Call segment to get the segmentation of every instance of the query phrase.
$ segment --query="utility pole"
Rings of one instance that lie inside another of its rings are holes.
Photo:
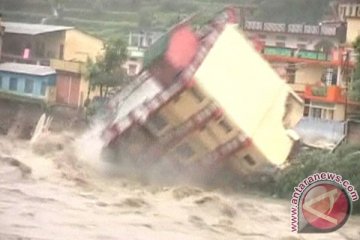
[[[347,120],[348,112],[348,97],[349,79],[350,61],[350,51],[348,50],[346,50],[345,55],[345,59],[341,62],[343,62],[343,78],[345,85],[345,103],[344,118],[345,122]]]

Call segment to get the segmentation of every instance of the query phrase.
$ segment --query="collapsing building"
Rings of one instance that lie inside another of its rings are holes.
[[[178,24],[149,48],[144,59],[144,69],[134,81],[111,100],[110,107],[113,111],[113,116],[103,134],[104,138],[118,159],[127,158],[142,165],[142,161],[158,161],[165,159],[174,162],[182,167],[203,166],[213,166],[219,163],[229,166],[241,175],[261,171],[268,167],[284,163],[292,150],[294,142],[298,140],[297,134],[291,129],[302,116],[303,102],[275,72],[267,62],[256,52],[238,27],[237,8],[227,8],[207,24],[194,31],[189,20]]]

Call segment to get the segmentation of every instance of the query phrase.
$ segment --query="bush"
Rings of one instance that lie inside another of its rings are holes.
[[[310,175],[319,172],[332,172],[340,175],[345,179],[349,180],[358,192],[360,192],[360,175],[359,171],[360,167],[360,145],[344,145],[338,149],[335,153],[330,153],[317,150],[302,152],[290,166],[281,171],[277,177],[275,184],[272,185],[272,194],[275,194],[280,197],[290,198],[294,190],[294,187],[298,185],[301,181]],[[353,207],[353,213],[360,213],[360,206],[359,202],[354,202]]]

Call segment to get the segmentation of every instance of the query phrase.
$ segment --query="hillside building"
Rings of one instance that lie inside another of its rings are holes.
[[[231,166],[239,174],[245,175],[251,172],[262,172],[265,168],[284,163],[298,138],[296,133],[291,130],[301,117],[303,110],[303,102],[291,88],[281,79],[271,67],[252,47],[238,28],[236,9],[229,8],[197,31],[193,30],[189,22],[180,23],[164,35],[149,48],[144,57],[144,70],[131,84],[112,100],[109,106],[113,109],[114,115],[103,136],[108,142],[116,157],[121,159],[128,158],[142,165],[146,161],[159,161],[166,160],[173,161],[184,169],[195,165],[210,166],[220,164]]]
[[[96,56],[102,53],[103,45],[102,41],[92,36],[75,29],[72,27],[37,24],[8,22],[4,22],[5,30],[3,47],[2,62],[14,62],[50,66],[57,71],[56,91],[56,103],[76,107],[82,107],[87,96],[88,88],[88,82],[85,78],[85,64],[88,58],[95,60]],[[90,98],[96,93],[91,92]]]

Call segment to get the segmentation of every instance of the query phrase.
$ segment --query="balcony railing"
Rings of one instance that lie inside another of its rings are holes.
[[[312,86],[308,85],[305,87],[304,98],[317,100],[336,103],[334,102],[344,102],[345,100],[345,95],[343,89],[340,87],[335,85],[327,86]]]
[[[252,31],[261,31],[281,33],[302,34],[318,35],[331,36],[336,36],[337,32],[337,27],[327,26],[297,24],[273,23],[269,22],[249,21],[248,20],[245,24],[245,30]]]
[[[280,56],[291,57],[295,57],[299,58],[315,60],[326,61],[331,61],[333,57],[329,54],[323,52],[307,50],[302,50],[289,48],[275,47],[266,46],[263,50],[263,54],[268,55]]]
[[[30,58],[26,59],[19,55],[10,54],[4,53],[2,53],[1,56],[1,61],[4,62],[13,62],[22,63],[39,65],[48,66],[50,65],[50,59],[42,58]]]

